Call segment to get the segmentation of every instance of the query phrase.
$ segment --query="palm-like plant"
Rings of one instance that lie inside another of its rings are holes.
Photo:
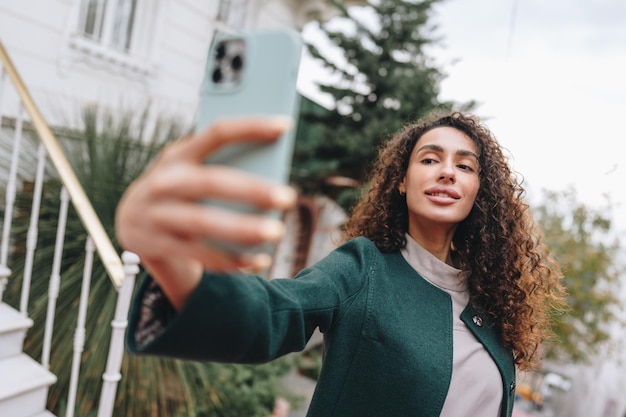
[[[255,417],[269,414],[280,386],[275,382],[290,367],[285,360],[258,367],[199,363],[155,357],[134,356],[126,354],[124,358],[115,409],[115,416],[248,416]],[[85,109],[82,115],[83,128],[79,131],[66,131],[61,134],[68,158],[110,237],[116,245],[113,229],[115,208],[124,190],[146,167],[164,143],[185,133],[180,126],[170,121],[158,121],[149,141],[145,141],[148,112],[125,113],[120,117],[93,107]],[[61,271],[61,283],[56,313],[51,355],[51,371],[58,376],[58,382],[51,388],[48,407],[61,416],[65,411],[73,344],[71,340],[75,329],[84,260],[86,233],[76,214],[69,210]],[[111,326],[117,295],[102,265],[97,261],[93,267],[87,324],[87,335],[82,360],[76,414],[82,416],[96,415],[111,332]],[[59,196],[61,185],[58,179],[52,178],[45,183],[40,212],[39,233],[30,297],[29,316],[35,321],[25,343],[25,351],[35,358],[40,358],[48,299],[48,281],[52,263],[59,210]],[[14,222],[15,248],[12,259],[13,276],[6,294],[6,303],[17,305],[24,266],[22,252],[26,242],[20,239],[26,235],[32,195],[18,195],[18,214]]]

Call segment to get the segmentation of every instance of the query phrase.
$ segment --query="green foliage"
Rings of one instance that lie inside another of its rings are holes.
[[[292,179],[307,193],[323,193],[335,198],[346,207],[354,201],[354,195],[341,197],[324,181],[331,176],[349,177],[360,183],[364,182],[379,145],[390,134],[400,129],[404,123],[413,121],[434,108],[449,108],[470,109],[474,103],[457,104],[439,101],[439,84],[445,75],[427,55],[427,48],[436,44],[435,29],[430,20],[435,0],[414,1],[406,0],[378,0],[369,2],[366,8],[341,9],[342,16],[319,27],[329,41],[340,50],[345,60],[331,59],[329,52],[320,50],[313,44],[306,45],[312,56],[333,74],[335,81],[321,84],[320,90],[331,95],[336,103],[335,109],[328,111],[303,105],[301,122],[311,133],[297,136]]]
[[[239,416],[262,417],[270,414],[275,396],[279,394],[278,379],[289,367],[288,363],[280,360],[266,365],[250,366],[196,363],[157,357],[147,357],[124,354],[114,416],[208,416],[231,417]],[[83,114],[83,127],[81,131],[61,132],[68,158],[109,235],[117,247],[113,231],[115,209],[125,189],[147,166],[164,144],[187,131],[172,121],[159,121],[149,135],[151,139],[146,142],[147,113],[122,113],[118,115],[88,107]],[[58,382],[51,387],[48,407],[57,415],[64,415],[65,411],[73,344],[71,339],[75,331],[84,260],[86,233],[76,213],[70,208],[68,219],[61,268],[61,282],[55,317],[51,356],[51,371],[58,376]],[[96,260],[91,277],[86,342],[82,358],[76,413],[81,416],[95,416],[100,395],[117,295],[101,263]],[[48,281],[50,277],[59,211],[60,181],[54,177],[45,183],[40,213],[38,240],[30,299],[29,316],[35,321],[25,342],[24,350],[34,358],[40,359],[48,299]],[[19,195],[13,232],[15,239],[11,265],[13,273],[4,301],[14,306],[18,305],[24,266],[24,253],[32,196],[26,192]]]
[[[564,274],[564,283],[569,293],[568,299],[569,311],[567,315],[555,317],[555,333],[557,337],[557,343],[548,346],[547,356],[576,361],[583,361],[611,346],[609,327],[619,321],[618,310],[621,301],[616,297],[615,285],[619,277],[616,255],[619,248],[618,238],[611,233],[611,206],[609,201],[604,208],[595,209],[585,205],[577,200],[576,194],[572,189],[561,192],[546,192],[542,204],[536,208],[535,213],[553,257],[559,262]]]

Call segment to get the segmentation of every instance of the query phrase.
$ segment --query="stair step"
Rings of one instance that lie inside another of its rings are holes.
[[[55,415],[50,412],[46,410],[44,412],[38,413],[34,415],[27,417],[56,417]]]
[[[48,386],[56,382],[56,376],[44,368],[37,362],[24,353],[0,360],[0,395],[0,416],[29,417],[44,412],[47,399]]]
[[[21,353],[26,330],[31,327],[33,323],[31,319],[25,317],[16,310],[4,303],[0,303],[0,359]]]
[[[50,412],[46,410],[45,411],[27,417],[56,417],[55,415]]]

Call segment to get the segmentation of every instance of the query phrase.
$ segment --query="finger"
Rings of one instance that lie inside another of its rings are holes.
[[[226,144],[234,144],[247,142],[264,143],[269,143],[274,141],[283,133],[290,128],[293,124],[292,120],[285,116],[274,116],[265,118],[235,118],[223,119],[214,123],[208,128],[194,135],[190,138],[180,143],[179,155],[185,159],[200,162],[204,161],[209,155]]]
[[[158,225],[152,218],[153,214],[149,213],[128,223],[123,229],[123,233],[118,233],[120,243],[125,249],[136,253],[142,260],[149,259],[159,260],[165,255],[171,259],[191,259],[201,262],[207,269],[218,272],[244,271],[248,273],[257,272],[267,269],[272,264],[272,257],[266,253],[235,253],[231,251],[226,252],[213,245],[208,241],[219,242],[218,238],[211,239],[194,229],[181,228],[177,226],[189,224],[184,222],[179,224],[171,219],[167,219]],[[242,240],[232,239],[229,231],[222,235],[222,242],[231,241],[240,246],[247,242],[250,246],[257,242],[262,243],[268,240],[260,239],[245,240],[244,234]],[[273,235],[278,236],[279,232]],[[282,225],[278,228],[283,229]]]
[[[145,189],[151,200],[170,199],[176,199],[188,201],[196,201],[212,199],[236,202],[256,207],[262,210],[291,208],[296,203],[297,193],[292,187],[274,184],[247,173],[232,168],[221,166],[202,166],[179,164],[159,172],[155,172],[145,185]]]
[[[285,230],[284,224],[279,220],[258,215],[244,214],[210,206],[167,202],[152,208],[146,215],[146,222],[162,233],[183,237],[192,240],[204,240],[248,246],[253,246],[271,242],[277,242],[283,237]]]
[[[150,242],[146,242],[151,248],[148,253],[143,254],[142,259],[150,259],[154,257],[159,260],[166,252],[169,259],[192,259],[201,262],[204,268],[213,272],[220,273],[230,273],[245,270],[251,272],[257,272],[268,267],[271,263],[271,257],[266,254],[261,254],[252,256],[230,253],[225,252],[207,245],[202,241],[170,235],[156,235],[150,237]]]

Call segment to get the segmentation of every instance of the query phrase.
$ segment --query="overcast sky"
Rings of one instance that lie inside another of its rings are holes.
[[[502,145],[507,149],[514,169],[523,176],[532,201],[542,189],[561,190],[571,186],[576,189],[580,200],[592,206],[603,202],[603,195],[609,194],[615,206],[615,222],[620,231],[626,232],[626,46],[626,0],[446,0],[437,6],[435,17],[442,42],[431,54],[448,75],[442,84],[442,98],[460,101],[477,100],[480,104],[476,112],[484,118]],[[305,60],[301,74],[301,90],[306,94],[314,94],[311,81],[321,72]]]

